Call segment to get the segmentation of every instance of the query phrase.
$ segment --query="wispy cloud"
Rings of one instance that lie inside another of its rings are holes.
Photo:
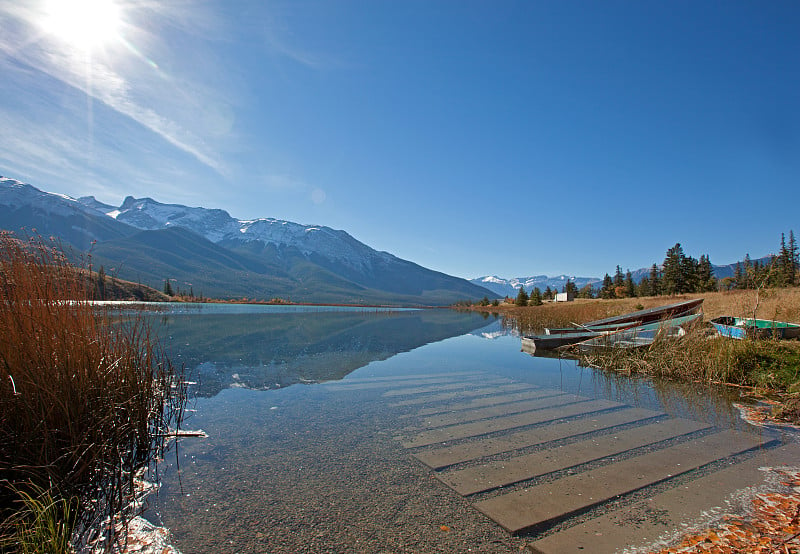
[[[32,2],[27,8],[3,2],[0,6],[0,21],[6,24],[0,38],[0,69],[12,63],[24,65],[45,76],[63,83],[135,122],[224,177],[228,172],[226,165],[203,135],[208,127],[201,124],[209,118],[199,117],[193,107],[203,107],[205,113],[215,105],[223,105],[211,96],[197,97],[209,89],[198,83],[196,87],[184,77],[174,80],[151,59],[149,64],[135,63],[128,59],[134,55],[120,44],[114,45],[114,52],[100,52],[89,54],[53,40],[39,30],[37,19],[43,16]],[[201,26],[199,17],[187,24],[189,28],[206,30],[207,23]],[[212,113],[211,118],[224,122],[227,114],[216,116]],[[136,4],[127,4],[129,10],[136,9]],[[149,61],[139,50],[138,57]]]

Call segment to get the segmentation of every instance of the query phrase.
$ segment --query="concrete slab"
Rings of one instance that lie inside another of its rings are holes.
[[[518,449],[594,432],[625,424],[656,417],[665,414],[638,408],[628,408],[606,413],[590,415],[586,418],[558,423],[530,430],[522,431],[496,438],[484,438],[459,445],[449,446],[419,452],[413,455],[432,469],[438,469],[451,465]]]
[[[439,387],[450,385],[463,387],[471,385],[478,386],[485,384],[488,381],[484,378],[472,377],[439,377],[437,378],[429,378],[407,379],[399,381],[368,381],[356,383],[344,383],[332,385],[326,385],[330,390],[341,391],[348,391],[395,388],[400,387]],[[488,382],[492,382],[496,379],[503,379],[501,378],[494,378]]]
[[[500,404],[425,417],[419,426],[414,427],[420,430],[440,427],[495,417],[499,417],[517,413],[564,405],[574,402],[583,402],[588,400],[584,397],[577,397],[571,394],[560,394],[560,395]]]
[[[613,512],[546,537],[530,544],[529,548],[538,554],[586,553],[609,554],[635,548],[640,551],[653,551],[662,549],[681,536],[685,530],[736,509],[737,497],[746,493],[745,488],[763,486],[765,473],[758,468],[765,466],[800,466],[800,443],[792,443],[773,450],[763,450],[754,458],[741,463],[733,464],[722,470],[680,486],[629,507]]]
[[[588,400],[584,402],[574,403],[564,406],[540,410],[487,420],[462,424],[434,430],[424,431],[402,442],[404,447],[409,448],[429,445],[459,439],[483,435],[546,422],[608,409],[619,407],[619,403],[607,400]]]
[[[424,373],[411,373],[399,375],[392,375],[368,377],[347,377],[338,381],[331,381],[321,384],[326,385],[341,385],[371,383],[380,381],[387,382],[399,382],[411,380],[420,380],[447,377],[451,378],[497,376],[495,375],[490,375],[482,371],[456,371],[452,372]]]
[[[497,378],[484,379],[473,381],[461,381],[449,384],[402,388],[385,392],[382,396],[389,397],[423,394],[436,393],[442,391],[464,389],[468,389],[475,386],[482,386],[494,384],[508,384],[512,382],[510,379],[497,377]]]
[[[500,394],[493,396],[477,398],[470,401],[458,403],[449,403],[445,405],[427,408],[421,410],[415,415],[422,416],[426,416],[453,412],[470,409],[514,402],[562,395],[561,391],[550,389],[537,389],[528,391],[510,394]]]
[[[615,463],[520,491],[503,495],[476,503],[475,507],[512,533],[539,527],[546,527],[553,522],[595,505],[715,461],[759,445],[761,441],[750,434],[729,430]]]
[[[389,404],[390,407],[399,407],[438,403],[445,402],[456,399],[471,398],[502,393],[536,389],[533,385],[522,383],[513,383],[506,385],[501,385],[494,387],[486,387],[461,391],[444,393],[433,395],[427,395],[422,397],[407,399]]]
[[[462,495],[468,495],[501,487],[559,470],[564,469],[678,436],[709,428],[707,424],[681,419],[670,419],[664,421],[627,429],[616,433],[500,461],[489,462],[483,465],[449,472],[440,473],[435,476]]]

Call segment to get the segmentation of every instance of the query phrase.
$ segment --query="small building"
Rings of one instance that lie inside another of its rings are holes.
[[[566,302],[573,301],[574,299],[574,294],[571,292],[563,292],[561,293],[557,293],[555,297],[555,302]]]

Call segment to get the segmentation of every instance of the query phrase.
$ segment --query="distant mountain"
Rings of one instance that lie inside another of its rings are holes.
[[[495,276],[488,276],[471,279],[471,283],[484,287],[490,290],[499,297],[515,297],[522,285],[529,294],[537,286],[543,293],[548,286],[552,290],[561,291],[567,280],[571,280],[579,289],[588,284],[599,285],[602,281],[601,279],[592,277],[581,277],[562,275],[551,277],[544,275],[537,275],[537,276],[506,279]]]
[[[160,288],[166,278],[174,280],[173,288],[216,297],[244,297],[266,300],[275,297],[307,302],[444,305],[465,299],[479,299],[492,292],[465,280],[433,271],[385,252],[376,251],[340,230],[273,219],[237,220],[223,210],[160,203],[150,198],[137,199],[129,196],[117,207],[102,203],[90,196],[74,199],[67,196],[45,192],[16,180],[0,177],[0,226],[11,231],[35,232],[44,237],[55,237],[78,252],[91,252],[93,265],[104,265],[107,273]]]

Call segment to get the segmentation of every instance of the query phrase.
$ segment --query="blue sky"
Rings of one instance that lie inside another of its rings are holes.
[[[659,263],[669,247],[680,241],[686,253],[722,264],[777,250],[781,232],[800,229],[800,2],[506,1],[188,1],[117,0],[113,18],[78,17],[86,2],[98,2],[87,13],[100,13],[104,0],[60,0],[72,9],[56,16],[46,0],[0,1],[0,174],[26,181],[41,189],[77,196],[90,195],[117,206],[127,194],[195,206],[221,207],[237,218],[271,217],[343,229],[372,247],[466,279],[492,273],[505,277],[567,273],[590,277]]]

